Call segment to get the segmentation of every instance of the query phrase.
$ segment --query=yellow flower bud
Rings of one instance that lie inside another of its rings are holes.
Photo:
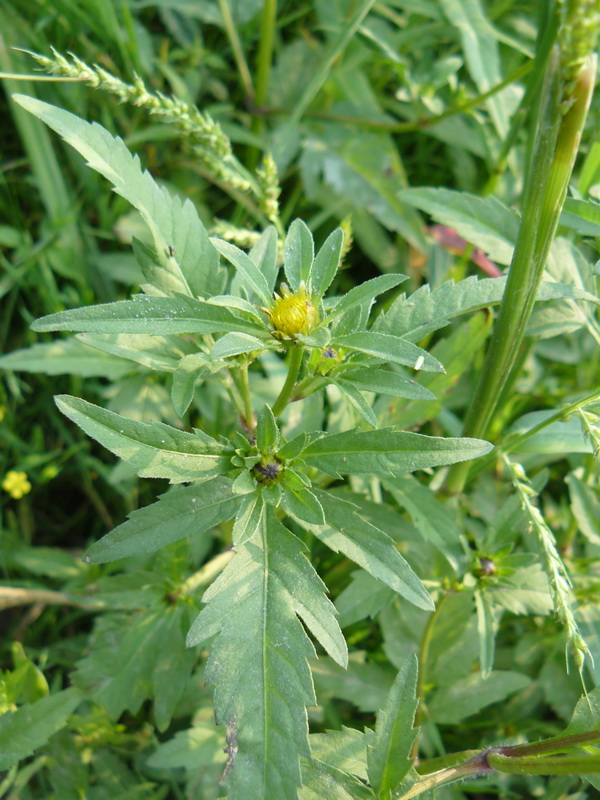
[[[25,472],[15,471],[11,470],[6,475],[2,484],[2,488],[11,495],[14,499],[20,499],[26,494],[30,492],[32,488]]]
[[[308,335],[319,323],[319,313],[302,283],[297,293],[291,293],[287,285],[283,282],[280,288],[281,296],[275,294],[275,301],[273,305],[267,312],[274,329],[274,333],[292,337],[298,334]]]

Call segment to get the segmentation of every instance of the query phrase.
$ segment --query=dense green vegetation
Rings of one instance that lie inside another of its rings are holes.
[[[0,191],[0,506],[1,510],[0,795],[16,800],[183,800],[317,800],[501,797],[593,798],[600,787],[600,501],[597,476],[600,431],[598,284],[600,161],[595,51],[600,23],[599,0],[343,0],[300,4],[270,0],[61,0],[53,4],[0,1],[3,143]]]

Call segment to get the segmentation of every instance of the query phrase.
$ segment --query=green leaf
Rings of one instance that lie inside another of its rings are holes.
[[[265,505],[262,494],[256,491],[252,494],[248,494],[242,498],[239,507],[232,532],[232,540],[235,547],[242,545],[259,531],[264,523],[263,516],[265,509]]]
[[[264,350],[267,346],[266,342],[254,336],[244,333],[235,332],[226,334],[216,341],[211,351],[211,357],[214,359],[222,359],[238,355]]]
[[[566,479],[571,500],[571,507],[580,531],[591,544],[600,545],[600,502],[597,491],[583,482],[576,474],[570,473]]]
[[[261,453],[265,453],[274,452],[278,447],[280,440],[279,428],[271,409],[266,403],[257,415],[256,438],[256,446]]]
[[[370,331],[362,331],[346,335],[333,337],[332,345],[366,354],[389,362],[407,366],[429,372],[444,372],[444,367],[432,356],[424,350],[409,342],[389,334]]]
[[[367,745],[372,742],[374,733],[368,728],[363,732],[343,726],[340,730],[329,730],[324,733],[311,734],[309,738],[313,760],[323,763],[366,780],[367,776]]]
[[[401,190],[400,196],[403,201],[410,204],[431,215],[435,221],[452,228],[469,243],[481,249],[495,262],[505,265],[510,264],[519,226],[519,215],[494,197],[482,197],[454,190],[433,188],[412,188]]]
[[[314,489],[315,494],[323,509],[326,522],[325,526],[304,524],[322,541],[335,552],[341,552],[376,578],[380,580],[418,607],[433,611],[434,607],[431,598],[418,577],[396,548],[394,541],[386,534],[365,520],[358,512],[357,506],[329,493]]]
[[[312,294],[317,298],[321,298],[324,294],[332,282],[338,269],[340,261],[344,240],[344,235],[341,228],[336,228],[328,237],[321,247],[314,261],[310,277],[311,283],[310,289]]]
[[[55,398],[58,408],[89,435],[115,454],[132,465],[140,476],[168,478],[173,484],[208,478],[224,473],[230,466],[225,447],[201,432],[188,433],[159,422],[145,423],[126,418],[78,398],[62,395]]]
[[[302,759],[302,777],[303,783],[298,796],[299,800],[373,800],[374,796],[370,788],[353,776],[344,771],[314,759]]]
[[[432,720],[437,723],[454,724],[478,712],[482,709],[528,687],[531,682],[530,678],[524,674],[508,671],[492,671],[486,679],[478,672],[472,674],[436,691],[427,704],[428,711]]]
[[[347,398],[351,404],[368,424],[375,428],[377,427],[377,418],[370,404],[359,389],[350,381],[339,378],[337,379],[332,379],[332,383],[334,383]]]
[[[0,369],[30,372],[37,372],[49,375],[69,374],[84,377],[104,377],[110,380],[117,380],[131,370],[131,365],[126,364],[120,359],[105,355],[74,338],[70,338],[48,343],[41,343],[0,356]]]
[[[191,772],[221,762],[221,772],[225,763],[224,748],[226,744],[225,738],[217,729],[213,720],[199,720],[192,728],[176,732],[174,737],[158,745],[146,762],[152,769],[171,769],[184,768]]]
[[[279,271],[278,262],[278,238],[276,228],[272,225],[266,228],[257,242],[249,253],[250,258],[258,268],[265,278],[271,295],[274,291],[277,275]]]
[[[398,787],[412,765],[413,760],[410,755],[417,733],[413,726],[416,710],[419,702],[416,695],[418,664],[416,656],[412,655],[403,662],[392,687],[385,705],[378,713],[373,744],[367,750],[369,783],[378,797],[385,798]]]
[[[237,270],[247,288],[252,292],[257,295],[264,304],[268,306],[272,300],[272,293],[265,277],[250,257],[245,253],[234,245],[226,241],[216,238],[211,238],[211,242],[218,252],[226,258]]]
[[[321,504],[312,491],[306,487],[300,487],[285,485],[281,501],[282,506],[286,513],[298,520],[306,524],[323,525],[325,520]]]
[[[309,444],[303,452],[303,459],[313,466],[334,477],[344,474],[372,474],[384,477],[394,477],[399,474],[426,468],[451,464],[481,456],[492,450],[492,445],[480,439],[432,437],[414,433],[381,429],[373,431],[360,432],[350,431],[329,435],[325,435]]]
[[[242,313],[250,316],[262,326],[264,318],[259,311],[258,308],[242,298],[234,295],[217,295],[206,300],[208,304],[220,306],[233,309]]]
[[[341,373],[346,381],[350,381],[362,391],[369,391],[381,394],[410,399],[434,399],[434,395],[428,389],[412,380],[407,379],[394,372],[377,367],[375,368],[352,368]]]
[[[364,653],[356,651],[350,654],[347,670],[341,667],[330,659],[326,658],[321,658],[317,661],[312,662],[311,666],[317,692],[321,703],[330,698],[334,697],[351,702],[361,711],[374,712],[385,704],[387,696],[393,682],[393,673],[377,664],[365,662]]]
[[[289,284],[293,292],[297,292],[302,281],[308,286],[309,284],[314,256],[314,244],[311,231],[301,219],[295,219],[289,228],[284,247],[284,270]]]
[[[376,297],[408,279],[406,275],[400,274],[389,274],[379,276],[354,287],[339,300],[329,312],[326,321],[328,321],[340,316],[356,306],[361,305],[365,303],[370,305]]]
[[[201,353],[195,353],[183,357],[179,362],[174,372],[171,396],[176,413],[182,418],[193,399],[196,386],[199,380],[211,372],[211,367],[205,355]]]
[[[235,557],[204,595],[203,600],[207,604],[194,623],[188,636],[188,644],[199,644],[213,638],[205,676],[207,682],[215,686],[215,706],[218,723],[227,725],[228,739],[232,752],[225,780],[230,800],[247,800],[252,797],[295,800],[301,780],[299,756],[310,757],[306,706],[315,702],[311,676],[307,661],[315,652],[296,615],[300,615],[307,625],[340,662],[345,663],[345,644],[331,606],[324,596],[321,582],[306,558],[304,545],[276,520],[273,510],[268,510],[267,523],[259,533],[238,547]]]
[[[600,237],[600,204],[596,202],[566,198],[559,221],[559,225],[566,227],[582,235],[587,236]]]
[[[190,201],[171,196],[165,188],[160,188],[147,171],[143,171],[138,157],[131,154],[120,138],[115,137],[97,123],[91,124],[66,111],[30,97],[13,95],[14,100],[49,126],[84,157],[89,165],[112,183],[115,192],[123,197],[139,211],[150,229],[161,268],[171,276],[178,290],[184,294],[205,296],[218,293],[221,284],[218,256],[211,244],[194,206]]]
[[[62,728],[83,699],[79,691],[72,688],[43,698],[32,704],[24,705],[14,711],[5,711],[0,718],[0,770],[6,770],[23,759],[29,756],[37,749],[45,745],[52,735]]]
[[[159,497],[159,501],[131,513],[126,521],[92,545],[86,559],[93,563],[104,563],[136,554],[151,553],[166,545],[186,537],[198,535],[235,516],[240,502],[239,498],[232,495],[229,480],[219,477],[202,484],[177,488]]]
[[[364,570],[360,569],[352,573],[350,584],[336,597],[335,604],[340,616],[339,621],[342,628],[368,617],[375,618],[380,611],[392,602],[395,596],[392,590],[382,582],[373,577]]]
[[[586,440],[583,434],[580,422],[574,415],[568,419],[554,421],[528,438],[517,446],[513,452],[530,453],[558,454],[579,453],[593,453],[592,443]],[[521,435],[527,432],[556,414],[556,410],[549,409],[541,411],[531,412],[517,419],[510,427],[508,434]]]
[[[141,295],[133,299],[58,312],[35,321],[30,328],[36,331],[50,331],[63,330],[115,334],[147,334],[156,335],[190,333],[208,334],[235,330],[255,334],[262,330],[256,323],[239,319],[227,309],[185,296],[169,297],[150,297]]]
[[[134,362],[153,370],[174,372],[184,356],[189,353],[196,353],[197,349],[193,344],[175,336],[150,336],[142,334],[78,334],[76,338],[87,345],[96,349]]]
[[[477,626],[480,648],[480,665],[481,673],[483,678],[488,678],[492,670],[494,660],[496,629],[492,604],[487,592],[477,589],[475,591],[475,598],[477,614]]]

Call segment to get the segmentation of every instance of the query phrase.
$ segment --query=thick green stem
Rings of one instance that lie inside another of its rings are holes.
[[[274,416],[280,415],[286,406],[293,392],[302,362],[304,349],[300,344],[290,345],[289,356],[288,373],[284,384],[276,401],[272,409]]]
[[[579,74],[572,96],[572,106],[562,115],[563,85],[560,73],[558,52],[554,52],[550,62],[545,91],[545,101],[540,120],[536,147],[523,201],[523,214],[506,288],[476,391],[466,417],[464,429],[464,436],[484,437],[496,408],[498,399],[513,367],[537,293],[566,194],[593,88],[596,70],[596,57],[588,57],[586,64]],[[448,475],[447,490],[454,492],[462,491],[470,465],[466,461],[452,469]]]
[[[563,756],[540,758],[515,758],[497,753],[493,753],[488,756],[488,764],[495,770],[502,773],[526,775],[576,775],[600,772],[600,756]]]
[[[239,368],[239,379],[240,391],[244,405],[244,417],[245,427],[248,431],[252,431],[256,426],[249,383],[248,372],[248,365],[246,364]]]

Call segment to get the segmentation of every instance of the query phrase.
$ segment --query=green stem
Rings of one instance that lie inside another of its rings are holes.
[[[498,399],[513,367],[530,316],[566,194],[593,88],[596,69],[596,57],[589,57],[577,80],[572,97],[573,103],[566,113],[562,115],[563,85],[560,75],[558,51],[550,60],[545,93],[545,104],[541,116],[536,146],[523,200],[523,215],[505,291],[477,387],[465,419],[464,436],[484,437],[496,408]],[[463,462],[450,470],[446,486],[449,492],[460,492],[464,486],[470,466],[468,462]]]
[[[262,12],[259,47],[257,59],[256,78],[256,88],[254,102],[256,108],[259,113],[266,103],[273,55],[274,39],[277,11],[277,0],[265,0]],[[265,119],[261,117],[255,118],[258,123],[257,128],[261,129]]]
[[[292,394],[300,369],[302,361],[304,349],[300,344],[290,345],[289,356],[288,373],[284,384],[276,401],[272,409],[274,415],[279,416],[286,406]]]
[[[516,758],[492,752],[487,759],[489,766],[495,770],[502,773],[526,775],[576,775],[600,772],[600,756],[563,756],[540,758]]]
[[[227,0],[219,0],[219,5],[227,35],[229,39],[233,54],[234,59],[236,63],[244,89],[247,98],[252,100],[254,96],[254,89],[252,79],[241,44],[229,7]]]
[[[248,365],[244,364],[239,370],[240,391],[244,405],[244,415],[245,427],[248,431],[252,431],[256,426],[249,384],[248,369]]]

